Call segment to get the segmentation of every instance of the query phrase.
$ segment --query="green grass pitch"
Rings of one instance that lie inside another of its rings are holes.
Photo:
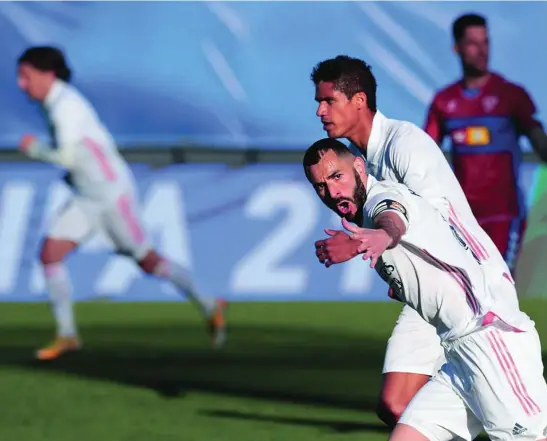
[[[395,303],[234,303],[229,308],[231,331],[228,346],[220,351],[212,351],[197,312],[186,303],[152,304],[101,303],[91,302],[77,304],[77,313],[84,345],[84,351],[53,362],[37,362],[32,359],[34,349],[52,336],[52,324],[47,304],[2,304],[0,310],[0,390],[3,398],[0,416],[0,439],[8,441],[258,441],[386,440],[389,432],[374,414],[385,344],[401,306]],[[545,302],[525,300],[522,308],[535,319],[542,337],[547,335]]]

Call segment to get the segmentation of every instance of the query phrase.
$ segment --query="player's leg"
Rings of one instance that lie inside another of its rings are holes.
[[[158,254],[150,245],[145,231],[141,224],[139,214],[138,205],[133,197],[129,195],[122,195],[111,210],[106,211],[103,220],[104,229],[109,235],[119,252],[132,256],[144,272],[169,281],[175,285],[183,295],[187,296],[194,305],[196,305],[207,321],[210,328],[215,346],[219,346],[224,343],[226,335],[224,311],[226,306],[224,301],[202,295],[195,286],[189,272],[179,264]]]
[[[449,378],[444,371],[446,364],[441,371],[419,390],[407,407],[389,438],[389,441],[441,441],[458,440],[471,441],[482,431],[482,424],[468,408],[464,402],[453,389]]]
[[[514,278],[518,258],[520,254],[524,237],[526,226],[526,219],[521,217],[515,217],[508,219],[479,219],[479,223],[483,229],[490,237],[504,258]]]
[[[510,440],[526,440],[535,441],[547,437],[547,384],[544,379],[539,336],[534,328],[521,332],[514,332],[499,320],[494,324],[458,340],[450,355],[452,370],[449,374],[454,388],[460,395],[466,404],[482,422],[491,439]]]
[[[72,286],[68,272],[64,262],[65,257],[77,247],[93,230],[92,213],[85,209],[80,201],[75,198],[68,203],[54,220],[42,245],[40,256],[40,260],[43,267],[46,288],[48,292],[56,325],[56,338],[51,344],[37,351],[36,357],[43,360],[56,358],[66,352],[79,349],[80,343],[75,323],[72,293]]]
[[[138,260],[138,265],[147,273],[168,280],[176,286],[181,292],[185,294],[200,311],[207,321],[214,346],[219,347],[225,343],[226,337],[226,323],[225,316],[226,302],[222,300],[204,296],[197,290],[188,271],[177,263],[159,255],[156,251],[151,250],[147,252],[145,256]]]
[[[383,380],[380,398],[377,410],[378,417],[389,426],[394,427],[408,404],[422,386],[428,382],[429,378],[437,372],[444,362],[444,353],[434,327],[426,323],[418,313],[408,306],[404,306],[388,342],[383,370]]]

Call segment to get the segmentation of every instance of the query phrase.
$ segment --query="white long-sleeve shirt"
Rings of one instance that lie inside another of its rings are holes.
[[[491,313],[513,327],[524,331],[533,328],[534,323],[503,290],[491,289],[492,285],[498,285],[497,274],[486,270],[467,242],[438,210],[423,198],[411,193],[406,186],[388,181],[379,182],[369,175],[366,191],[367,195],[363,211],[363,227],[375,228],[375,217],[388,210],[399,215],[407,229],[397,246],[383,253],[376,266],[377,273],[393,288],[394,296],[416,311],[427,322],[435,327],[442,341],[449,341],[479,329]]]
[[[111,201],[122,193],[133,192],[135,187],[133,175],[124,159],[120,154],[112,137],[100,120],[95,110],[85,97],[75,88],[69,84],[60,80],[55,80],[42,105],[42,109],[48,121],[53,145],[49,146],[36,142],[31,145],[28,153],[30,157],[62,166],[70,172],[70,178],[74,191],[81,196],[97,201]]]
[[[479,225],[473,214],[462,189],[443,153],[433,139],[417,126],[409,122],[387,118],[378,110],[373,120],[371,132],[365,155],[352,143],[349,147],[354,154],[364,157],[367,167],[367,172],[379,180],[384,179],[404,184],[408,189],[424,198],[455,226],[480,258],[495,266],[500,271],[510,277],[510,271],[502,256],[494,243]]]

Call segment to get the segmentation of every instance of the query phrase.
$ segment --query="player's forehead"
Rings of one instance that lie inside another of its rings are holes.
[[[486,27],[482,26],[470,26],[465,29],[464,37],[465,39],[474,41],[487,39],[488,35],[488,33]]]
[[[324,153],[318,163],[309,168],[311,176],[313,177],[315,182],[319,182],[327,180],[335,173],[345,171],[351,167],[347,157],[338,155],[333,151],[331,150]]]
[[[330,82],[320,81],[316,86],[315,97],[317,101],[324,100],[330,98],[339,98],[343,93],[338,90],[336,90],[336,86],[334,82]]]
[[[23,62],[18,65],[18,73],[21,75],[30,76],[40,74],[40,71],[33,66],[29,63],[25,62]]]

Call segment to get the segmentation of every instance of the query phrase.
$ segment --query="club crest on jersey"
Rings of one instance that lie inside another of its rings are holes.
[[[446,112],[448,113],[452,113],[456,111],[457,105],[457,101],[455,100],[449,100],[446,106]]]
[[[491,112],[495,108],[499,101],[498,97],[494,96],[487,96],[482,99],[482,105],[485,112]]]

